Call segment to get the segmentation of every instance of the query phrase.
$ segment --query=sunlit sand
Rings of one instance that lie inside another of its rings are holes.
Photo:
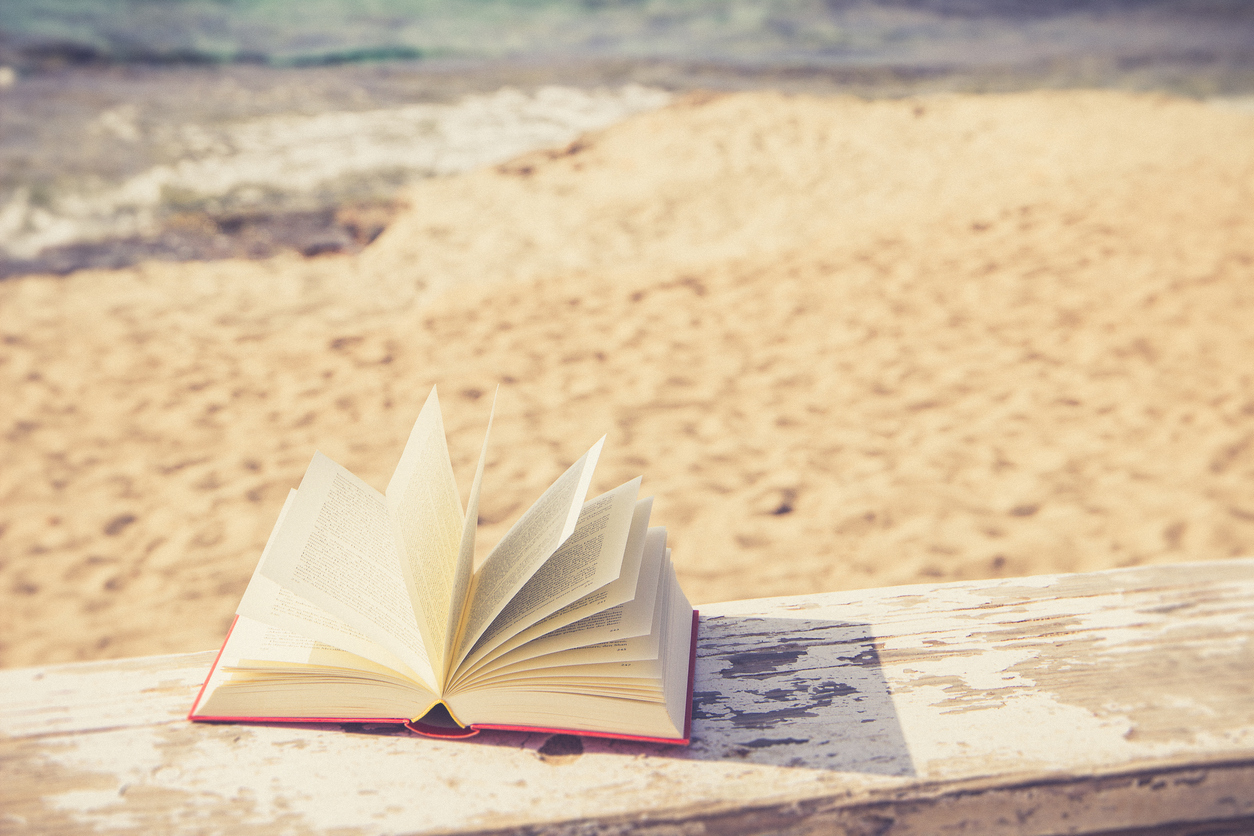
[[[6,666],[202,649],[219,644],[284,497],[317,448],[382,489],[430,385],[439,384],[457,473],[472,473],[492,388],[501,383],[481,535],[489,543],[600,434],[609,433],[593,493],[642,473],[657,524],[668,525],[680,580],[693,602],[1254,554],[1254,112],[1147,94],[1040,93],[869,101],[754,94],[687,98],[557,149],[413,187],[407,212],[358,257],[173,264],[0,282],[0,557],[0,662]]]

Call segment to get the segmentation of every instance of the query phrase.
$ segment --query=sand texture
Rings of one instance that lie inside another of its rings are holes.
[[[170,265],[0,283],[0,664],[10,665],[203,649],[219,644],[284,497],[317,448],[383,489],[426,392],[438,383],[463,492],[470,480],[493,387],[502,384],[481,516],[488,545],[584,448],[609,433],[593,492],[643,473],[657,523],[669,527],[680,580],[695,602],[929,581],[1092,569],[1254,554],[1254,113],[1168,98],[1091,91],[868,102],[755,93],[681,100],[555,150],[414,187],[407,212],[360,256]]]

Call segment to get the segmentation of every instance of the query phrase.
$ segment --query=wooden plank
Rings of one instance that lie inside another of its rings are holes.
[[[491,733],[463,742],[433,741],[370,727],[204,725],[182,720],[212,654],[195,654],[0,672],[0,830],[7,832],[141,832],[546,833],[988,833],[1049,834],[1124,831],[1150,835],[1254,830],[1254,559],[1085,574],[919,586],[728,603],[703,607],[693,745],[686,749],[561,736]]]
[[[55,667],[0,671],[0,733],[8,737],[40,736],[61,733],[73,734],[112,728],[143,726],[182,721],[189,711],[188,695],[200,688],[217,651],[204,652],[60,665]]]

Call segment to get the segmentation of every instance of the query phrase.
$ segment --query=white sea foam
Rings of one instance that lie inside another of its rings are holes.
[[[501,162],[532,149],[565,145],[587,131],[603,128],[633,113],[665,106],[669,93],[632,84],[615,90],[590,91],[553,85],[529,93],[507,88],[492,94],[469,96],[454,104],[419,104],[360,112],[344,111],[313,115],[281,114],[214,128],[193,124],[180,126],[170,134],[182,153],[176,161],[154,166],[123,181],[109,184],[78,184],[35,201],[29,189],[19,189],[0,209],[0,245],[11,257],[32,258],[47,247],[153,232],[164,214],[182,207],[215,210],[299,204],[301,196],[344,192],[346,182],[384,178],[394,182],[455,173]],[[104,113],[99,128],[118,137],[133,129],[126,113]]]
[[[1207,99],[1206,102],[1212,106],[1223,109],[1234,110],[1244,112],[1254,112],[1254,95],[1236,95],[1232,96],[1220,96]]]

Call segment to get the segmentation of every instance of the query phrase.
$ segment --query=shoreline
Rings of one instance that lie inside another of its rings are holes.
[[[531,149],[564,145],[582,134],[667,102],[669,93],[635,84],[581,88],[543,85],[526,90],[504,87],[452,96],[448,81],[384,66],[369,72],[275,71],[235,67],[121,74],[69,74],[63,88],[55,77],[26,80],[0,92],[0,170],[0,275],[119,267],[149,259],[179,261],[227,257],[263,258],[284,251],[316,253],[358,251],[394,213],[400,192],[416,181],[502,162]],[[463,73],[453,83],[477,85]]]
[[[7,115],[0,115],[0,169],[9,172],[0,190],[0,237],[10,244],[0,250],[0,280],[46,272],[61,275],[82,269],[114,269],[144,262],[269,257],[282,252],[312,255],[359,252],[397,213],[401,192],[430,172],[386,149],[374,167],[326,177],[318,187],[290,190],[258,173],[225,191],[197,194],[195,185],[224,176],[210,168],[195,176],[157,178],[169,195],[139,201],[108,192],[153,189],[155,184],[130,184],[164,170],[202,165],[209,146],[231,147],[248,124],[273,124],[272,135],[295,117],[383,115],[418,106],[455,107],[473,97],[491,97],[508,88],[532,96],[548,86],[594,93],[640,87],[669,95],[776,90],[797,95],[851,95],[870,100],[950,94],[1019,92],[1037,89],[1118,89],[1202,98],[1254,96],[1254,64],[1209,56],[1126,63],[1113,56],[1016,65],[762,65],[676,60],[581,59],[445,60],[283,68],[244,64],[200,65],[73,64],[22,76],[0,91]],[[66,138],[91,137],[93,152],[78,159],[81,144]],[[536,138],[531,148],[561,144],[555,136]],[[62,231],[40,238],[31,224]],[[501,160],[527,149],[517,145],[499,154]],[[571,137],[591,126],[572,124]],[[276,166],[287,151],[275,146]],[[630,106],[609,121],[630,115]]]

